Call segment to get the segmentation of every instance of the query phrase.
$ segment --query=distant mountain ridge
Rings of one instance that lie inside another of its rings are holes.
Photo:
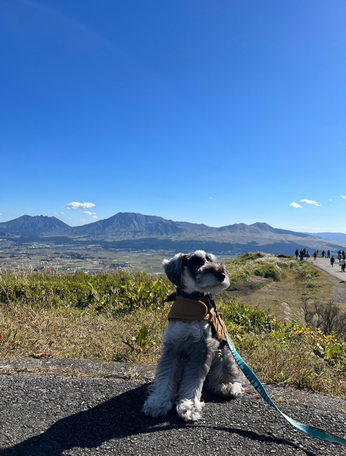
[[[148,216],[140,214],[130,213],[119,213],[109,218],[91,223],[90,224],[77,227],[72,227],[66,232],[75,236],[93,236],[116,235],[122,238],[157,237],[168,236],[177,234],[183,231],[178,225],[177,223],[170,220],[166,220],[160,217],[154,216]]]
[[[146,248],[161,249],[168,245],[170,249],[186,248],[212,248],[222,252],[234,252],[238,254],[247,251],[261,251],[275,253],[293,254],[296,248],[307,248],[312,254],[314,250],[329,249],[334,252],[340,249],[346,249],[346,244],[326,239],[309,234],[274,228],[265,223],[256,223],[248,225],[242,223],[216,228],[201,224],[168,220],[161,217],[144,215],[136,213],[119,213],[107,219],[76,227],[71,227],[55,217],[42,216],[23,216],[11,221],[0,224],[0,236],[21,239],[18,237],[44,240],[48,239],[53,242],[95,242],[116,245],[116,248]]]
[[[320,232],[322,233],[317,233],[311,234],[313,233],[307,233],[310,235],[319,237],[323,239],[331,240],[336,242],[345,243],[346,243],[346,234],[344,233],[324,232]]]
[[[30,235],[34,234],[39,235],[39,234],[55,232],[63,230],[69,228],[69,226],[55,217],[43,216],[31,216],[25,215],[11,221],[0,223],[0,230],[6,233],[14,235]]]

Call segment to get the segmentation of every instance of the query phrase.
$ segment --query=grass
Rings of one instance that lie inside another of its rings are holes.
[[[0,358],[36,357],[41,358],[50,357],[118,361],[134,363],[155,364],[160,354],[161,337],[167,322],[167,314],[170,307],[163,299],[174,289],[165,277],[155,278],[143,273],[132,274],[122,271],[90,275],[79,272],[71,275],[65,273],[47,272],[43,273],[2,271],[0,275]],[[228,329],[236,347],[244,359],[263,382],[288,385],[346,397],[346,345],[342,335],[323,333],[321,329],[312,326],[313,316],[303,304],[313,296],[320,297],[320,302],[331,285],[308,264],[296,262],[292,259],[260,254],[248,254],[226,264],[230,273],[233,291],[225,292],[216,297],[217,306],[223,314]],[[283,300],[285,300],[286,318],[281,317]],[[303,315],[308,315],[311,321],[309,325],[304,324]],[[267,303],[260,306],[262,296],[267,296]],[[287,318],[287,308],[294,309]],[[322,304],[312,309],[324,308]]]
[[[290,318],[303,324],[305,323],[302,307],[303,300],[313,301],[317,300],[326,304],[334,294],[334,284],[314,269],[310,263],[297,261],[292,258],[258,253],[248,253],[236,259],[226,263],[229,272],[231,283],[229,294],[236,300],[253,308],[275,313],[278,320],[287,320],[287,307],[290,313]]]
[[[169,307],[163,300],[173,289],[167,279],[161,278],[155,279],[143,273],[131,274],[123,271],[90,275],[79,272],[72,274],[51,272],[37,273],[19,273],[8,271],[0,274],[0,359],[30,356],[51,356],[69,358],[155,363],[159,351],[160,341]],[[150,348],[144,351],[140,336],[143,326],[150,332]]]

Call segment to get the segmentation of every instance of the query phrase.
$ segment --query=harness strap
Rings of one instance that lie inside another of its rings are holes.
[[[213,333],[213,337],[222,342],[226,342],[223,326],[220,324],[219,319],[213,307],[208,295],[204,296],[201,300],[190,299],[183,297],[174,295],[169,296],[168,301],[174,301],[168,315],[168,320],[173,322],[176,321],[188,322],[195,321],[205,321],[211,324]]]

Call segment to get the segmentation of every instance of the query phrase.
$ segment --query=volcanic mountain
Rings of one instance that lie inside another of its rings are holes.
[[[8,222],[0,223],[0,230],[10,234],[23,236],[32,235],[39,235],[43,233],[50,233],[60,231],[69,228],[69,226],[55,217],[42,216],[31,216],[25,215],[18,218]]]
[[[0,223],[0,232],[17,237],[18,242],[28,237],[33,240],[45,239],[51,242],[66,243],[82,242],[87,243],[101,243],[105,246],[121,249],[121,248],[140,250],[144,249],[186,251],[201,249],[207,250],[217,253],[229,253],[238,255],[247,251],[251,252],[258,251],[277,254],[281,253],[293,255],[296,248],[307,248],[311,254],[317,249],[321,251],[329,249],[333,252],[346,249],[346,244],[317,237],[315,235],[274,228],[265,223],[256,223],[249,225],[240,223],[217,228],[198,224],[168,220],[161,217],[144,215],[136,213],[119,213],[109,218],[77,227],[71,227],[54,217],[38,216],[24,216],[8,222]]]

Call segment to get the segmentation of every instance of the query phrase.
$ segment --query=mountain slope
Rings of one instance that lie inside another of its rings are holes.
[[[319,233],[309,234],[311,235],[319,237],[323,239],[325,239],[341,243],[346,243],[346,234],[342,233],[326,232],[321,232],[323,233]]]
[[[70,227],[69,226],[55,217],[42,216],[31,216],[25,215],[23,216],[8,222],[0,223],[0,229],[10,234],[15,235],[22,235],[20,236],[33,235],[31,234],[38,235],[44,233],[52,233],[60,231]]]
[[[50,241],[68,244],[76,242],[90,242],[101,243],[105,246],[122,249],[158,249],[188,251],[202,249],[219,253],[236,254],[259,251],[277,254],[282,253],[292,255],[296,249],[306,248],[312,253],[316,250],[330,250],[334,253],[340,249],[346,251],[346,244],[326,239],[309,234],[274,228],[265,223],[256,223],[248,225],[242,223],[216,228],[205,225],[186,222],[177,222],[156,216],[151,216],[134,213],[118,213],[112,217],[82,226],[71,227],[54,217],[38,216],[34,217],[24,216],[14,220],[0,224],[0,232],[10,236],[20,236],[41,239],[49,239]]]
[[[98,221],[90,224],[71,228],[64,232],[76,236],[112,236],[121,239],[126,239],[152,237],[164,237],[178,234],[182,232],[183,230],[177,223],[170,220],[166,220],[160,217],[154,216],[150,216],[134,213],[119,213],[107,219]]]

